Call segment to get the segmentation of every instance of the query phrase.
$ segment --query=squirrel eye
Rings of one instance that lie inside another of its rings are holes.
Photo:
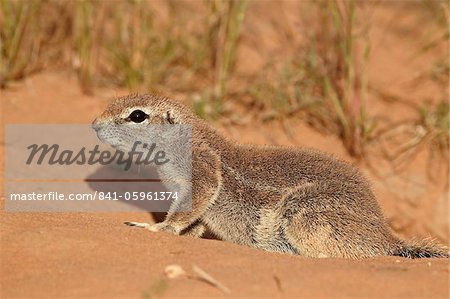
[[[140,110],[134,110],[128,117],[127,119],[135,123],[140,123],[147,119],[149,116],[144,112]]]

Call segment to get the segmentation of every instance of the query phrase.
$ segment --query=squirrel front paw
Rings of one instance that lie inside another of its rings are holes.
[[[175,228],[171,225],[165,222],[160,222],[162,223],[158,223],[154,224],[147,228],[149,230],[153,232],[168,232],[173,234],[177,234],[177,232]]]
[[[164,221],[165,222],[158,223],[151,225],[147,223],[131,222],[125,222],[125,224],[129,226],[133,226],[137,227],[144,228],[152,232],[166,232],[174,234],[179,235],[182,229],[178,229],[172,225]]]

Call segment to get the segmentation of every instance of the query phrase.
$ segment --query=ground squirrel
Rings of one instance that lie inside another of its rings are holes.
[[[101,140],[116,147],[122,146],[114,132],[105,132],[110,124],[141,127],[150,124],[186,124],[192,126],[192,210],[188,212],[176,212],[171,208],[163,222],[152,225],[132,222],[128,224],[147,228],[152,231],[164,231],[179,235],[202,236],[206,229],[223,240],[269,251],[290,253],[310,257],[334,257],[357,258],[391,255],[415,258],[430,257],[448,257],[447,249],[429,244],[410,244],[395,237],[388,226],[368,182],[354,166],[319,151],[287,147],[240,145],[222,136],[206,122],[199,119],[182,104],[164,97],[134,94],[116,99],[93,124]]]

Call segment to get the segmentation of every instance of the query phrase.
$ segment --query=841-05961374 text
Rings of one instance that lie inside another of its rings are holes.
[[[153,200],[157,201],[172,200],[178,200],[178,192],[172,192],[168,191],[162,192],[163,191],[157,192],[135,192],[126,192],[122,193],[118,192],[99,192],[99,200],[123,200],[121,199],[128,200]]]

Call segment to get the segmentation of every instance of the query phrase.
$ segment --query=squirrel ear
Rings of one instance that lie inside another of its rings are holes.
[[[178,123],[175,121],[174,114],[173,110],[171,111],[167,111],[165,114],[165,115],[164,119],[165,123],[172,124]]]

